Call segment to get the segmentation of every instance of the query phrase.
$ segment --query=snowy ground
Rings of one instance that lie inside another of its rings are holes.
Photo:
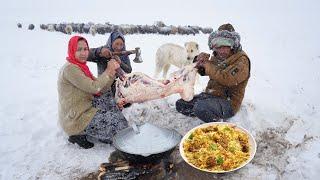
[[[208,3],[212,9],[198,5],[194,7],[199,14],[186,22],[184,17],[188,17],[186,11],[180,10],[180,14],[163,15],[163,20],[169,24],[187,24],[216,27],[223,22],[231,22],[242,36],[242,44],[252,61],[252,74],[240,112],[230,120],[248,129],[254,136],[258,144],[257,154],[251,163],[237,172],[222,177],[233,179],[316,179],[320,174],[320,116],[319,112],[320,106],[320,79],[319,68],[320,64],[319,25],[315,22],[320,16],[318,9],[319,5],[316,1],[302,4],[297,1],[270,3],[252,3],[244,5],[234,2],[235,7],[230,7],[223,3],[203,1],[203,4]],[[67,142],[66,137],[57,125],[57,74],[65,59],[68,41],[70,36],[59,33],[42,31],[38,27],[33,31],[26,30],[26,23],[43,23],[70,21],[92,22],[104,22],[103,17],[98,14],[74,17],[66,12],[71,3],[63,5],[59,0],[54,2],[60,3],[62,14],[56,16],[40,15],[35,12],[45,5],[43,1],[34,0],[36,9],[34,12],[31,5],[8,2],[7,6],[2,6],[0,20],[6,24],[1,29],[0,38],[2,42],[0,50],[1,67],[0,76],[1,89],[0,98],[0,179],[73,179],[97,170],[100,163],[106,162],[109,154],[115,148],[97,142],[94,148],[85,150]],[[185,117],[175,111],[174,103],[179,97],[174,95],[167,98],[134,105],[124,111],[125,116],[130,120],[151,122],[155,124],[176,129],[183,134],[193,127],[201,123],[198,119]],[[140,71],[152,76],[154,69],[154,57],[157,48],[164,43],[170,42],[182,45],[186,41],[192,40],[198,42],[202,51],[209,52],[207,45],[207,35],[200,34],[195,36],[130,35],[126,36],[128,50],[138,46],[142,49],[143,64],[133,64],[134,71]],[[159,10],[153,11],[157,15],[144,16],[141,12],[134,16],[134,8],[127,10],[133,17],[115,16],[107,13],[114,23],[151,24],[156,19]],[[88,39],[91,48],[105,44],[108,35],[83,35]],[[207,78],[201,77],[195,88],[199,92],[205,88]],[[54,13],[54,4],[48,4],[42,12]],[[92,3],[89,10],[95,11],[93,7],[101,8],[102,1],[97,1],[97,4]],[[140,8],[152,14],[151,4],[146,3],[146,8]],[[16,28],[16,22],[25,22],[23,30]],[[90,64],[91,71],[95,72],[96,68],[94,64]],[[166,7],[159,2],[160,10]],[[187,5],[188,11],[192,9],[192,5]]]

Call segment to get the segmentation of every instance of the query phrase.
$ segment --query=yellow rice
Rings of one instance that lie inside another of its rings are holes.
[[[209,127],[201,128],[197,129],[191,133],[189,137],[184,141],[183,145],[183,149],[188,162],[201,169],[214,172],[218,172],[229,171],[234,169],[240,166],[247,161],[250,157],[250,153],[249,139],[248,135],[244,132],[230,125],[214,125]]]

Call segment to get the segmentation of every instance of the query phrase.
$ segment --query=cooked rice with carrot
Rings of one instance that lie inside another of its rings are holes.
[[[228,171],[236,168],[240,166],[247,161],[250,157],[250,153],[249,139],[248,135],[244,132],[237,129],[233,126],[229,125],[215,125],[207,127],[196,129],[194,132],[193,131],[183,144],[183,149],[188,162],[201,169],[214,172],[219,172]]]

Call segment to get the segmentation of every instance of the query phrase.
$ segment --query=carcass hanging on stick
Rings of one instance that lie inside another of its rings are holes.
[[[193,99],[194,93],[194,89],[195,79],[197,71],[197,67],[201,62],[197,62],[186,66],[177,71],[173,72],[168,80],[163,81],[159,81],[152,78],[142,73],[138,72],[127,74],[118,71],[119,78],[116,83],[116,92],[115,96],[117,102],[120,98],[124,98],[127,103],[134,103],[163,98],[172,94],[179,93],[182,99],[189,101]]]

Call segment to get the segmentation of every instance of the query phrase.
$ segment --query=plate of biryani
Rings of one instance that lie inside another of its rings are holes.
[[[241,168],[250,162],[253,158],[256,152],[257,145],[252,135],[245,129],[235,124],[226,122],[214,122],[210,123],[206,123],[198,126],[190,130],[181,140],[179,149],[182,157],[187,163],[193,167],[202,171],[214,173],[222,173],[234,171]]]

